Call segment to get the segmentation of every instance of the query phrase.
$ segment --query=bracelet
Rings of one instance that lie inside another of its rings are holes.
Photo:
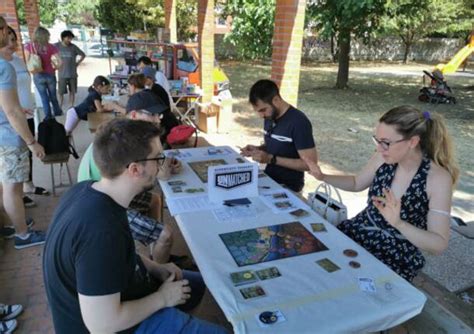
[[[27,143],[27,146],[30,146],[36,143],[36,139],[32,139],[34,140],[30,143]]]

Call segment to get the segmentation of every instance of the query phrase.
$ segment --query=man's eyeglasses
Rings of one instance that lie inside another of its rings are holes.
[[[133,162],[137,163],[138,162],[155,161],[161,166],[164,165],[165,159],[166,161],[166,156],[163,154],[161,154],[157,157],[153,158],[149,158],[141,159],[133,161]],[[130,164],[126,166],[128,167]]]
[[[382,149],[386,151],[389,150],[390,146],[397,143],[408,140],[404,138],[399,140],[394,141],[380,140],[374,135],[372,138],[375,145],[379,145],[383,148]]]
[[[141,109],[137,112],[139,112],[146,115],[153,117],[158,118],[161,120],[163,118],[163,114],[161,112],[160,114],[152,113],[146,110],[142,109]]]

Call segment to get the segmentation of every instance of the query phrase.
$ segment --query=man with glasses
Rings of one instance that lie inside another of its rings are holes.
[[[43,268],[45,287],[56,333],[117,333],[225,333],[224,329],[192,317],[174,307],[177,306],[183,310],[189,310],[198,304],[204,290],[194,284],[193,276],[171,264],[158,264],[144,256],[137,256],[133,239],[128,226],[126,209],[136,195],[153,188],[164,158],[159,138],[160,130],[155,124],[143,120],[115,119],[101,126],[96,133],[93,156],[102,176],[101,181],[87,181],[76,184],[62,197],[49,228],[43,258]],[[147,106],[146,111],[155,110]]]
[[[241,154],[258,162],[266,164],[265,173],[277,182],[296,192],[300,192],[304,185],[304,171],[308,170],[307,164],[301,159],[307,159],[317,163],[318,156],[313,138],[311,123],[304,113],[284,101],[280,95],[277,85],[272,80],[259,80],[252,86],[249,96],[249,100],[253,108],[264,121],[264,144],[258,146],[248,145],[241,149]]]
[[[145,191],[135,196],[127,211],[129,223],[133,238],[146,246],[155,243],[152,253],[153,259],[161,264],[170,261],[170,251],[173,241],[171,228],[167,225],[160,223],[162,206],[161,199],[158,195],[149,191]],[[164,111],[168,108],[163,104],[148,90],[142,90],[131,96],[126,106],[127,118],[134,120],[144,120],[159,125]],[[93,144],[91,144],[86,151],[80,163],[78,174],[78,182],[86,180],[101,180],[101,173],[93,158]],[[180,163],[174,159],[159,160],[163,165],[158,175],[159,178],[165,179],[170,177],[171,173],[177,173],[180,169]],[[172,260],[183,260],[179,257]]]

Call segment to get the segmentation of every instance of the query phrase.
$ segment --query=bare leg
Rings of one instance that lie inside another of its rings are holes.
[[[64,95],[63,94],[59,94],[59,99],[60,107],[62,108],[63,107],[63,103]]]
[[[25,220],[25,209],[23,203],[23,183],[3,183],[3,189],[4,195],[3,202],[6,213],[10,220],[13,224],[15,228],[17,235],[24,236],[28,233],[28,229]]]
[[[75,92],[71,91],[69,93],[69,101],[70,107],[74,107],[75,97]]]
[[[154,244],[152,252],[152,257],[155,262],[160,263],[167,263],[169,260],[172,244],[173,244],[172,231],[171,227],[165,224],[163,230],[160,235],[159,239]]]

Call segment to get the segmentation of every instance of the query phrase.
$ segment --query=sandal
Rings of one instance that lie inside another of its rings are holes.
[[[35,187],[34,191],[30,192],[26,192],[24,193],[38,195],[42,195],[46,196],[49,195],[49,191],[44,188],[40,187]]]

